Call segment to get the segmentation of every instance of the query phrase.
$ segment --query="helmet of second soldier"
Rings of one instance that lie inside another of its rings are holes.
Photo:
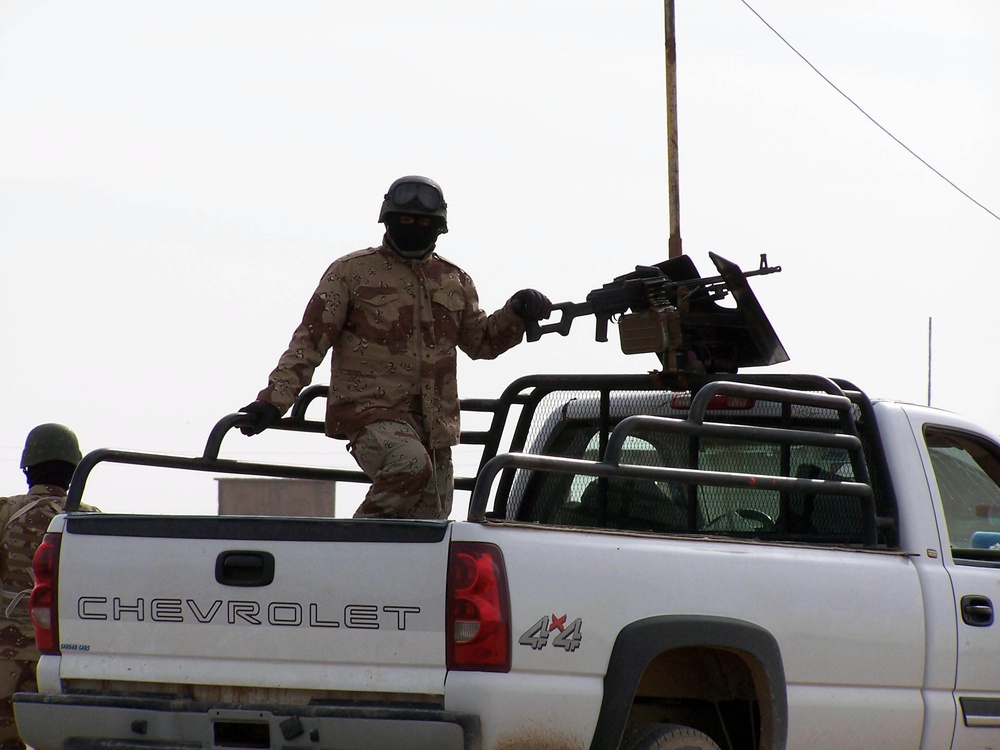
[[[384,224],[388,215],[396,213],[434,217],[438,218],[437,225],[439,234],[447,233],[447,205],[441,188],[434,180],[418,175],[408,175],[394,181],[385,195],[379,215],[379,222]]]
[[[27,436],[21,459],[20,468],[24,469],[48,461],[64,461],[75,466],[80,462],[82,455],[77,437],[73,431],[64,425],[53,423],[46,423],[33,428]]]

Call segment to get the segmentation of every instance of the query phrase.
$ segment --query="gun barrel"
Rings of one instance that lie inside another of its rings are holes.
[[[689,287],[710,289],[719,285],[726,285],[726,278],[720,275],[710,277],[706,277],[687,280],[676,281],[670,280],[666,282],[667,287],[671,289],[675,289],[679,287]],[[751,271],[742,272],[744,277],[767,275],[772,273],[781,272],[781,266],[766,266],[766,263],[759,268]],[[729,289],[723,291],[722,296],[725,296]]]

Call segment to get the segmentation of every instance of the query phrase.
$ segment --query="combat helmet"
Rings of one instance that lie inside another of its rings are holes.
[[[77,437],[73,431],[64,425],[53,423],[45,423],[37,426],[30,431],[27,437],[21,459],[20,468],[24,469],[44,462],[57,460],[66,462],[75,466],[80,462],[82,455]]]
[[[439,227],[439,234],[447,233],[447,205],[441,188],[435,181],[423,176],[407,175],[394,181],[385,195],[379,216],[379,222],[384,224],[387,215],[394,213],[401,213],[434,217],[440,218]]]

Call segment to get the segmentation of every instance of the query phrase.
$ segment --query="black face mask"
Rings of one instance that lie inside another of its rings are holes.
[[[434,249],[440,229],[436,221],[425,227],[418,223],[406,224],[400,223],[398,214],[391,214],[385,220],[386,232],[390,247],[403,258],[412,259],[419,259],[427,256]]]

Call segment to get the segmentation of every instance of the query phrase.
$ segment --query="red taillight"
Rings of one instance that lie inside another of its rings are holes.
[[[57,573],[61,535],[57,533],[47,533],[35,553],[33,560],[33,567],[35,582],[29,601],[29,609],[34,628],[36,644],[39,651],[44,654],[59,654],[57,596]]]
[[[710,411],[733,410],[747,410],[753,408],[755,404],[755,399],[747,397],[735,396],[724,394],[716,394],[709,401],[706,409]],[[676,394],[671,401],[671,409],[685,411],[691,408],[692,398],[691,393]]]
[[[456,542],[451,546],[448,571],[447,630],[447,668],[453,670],[509,672],[511,664],[510,608],[503,555],[497,546],[485,543]]]

